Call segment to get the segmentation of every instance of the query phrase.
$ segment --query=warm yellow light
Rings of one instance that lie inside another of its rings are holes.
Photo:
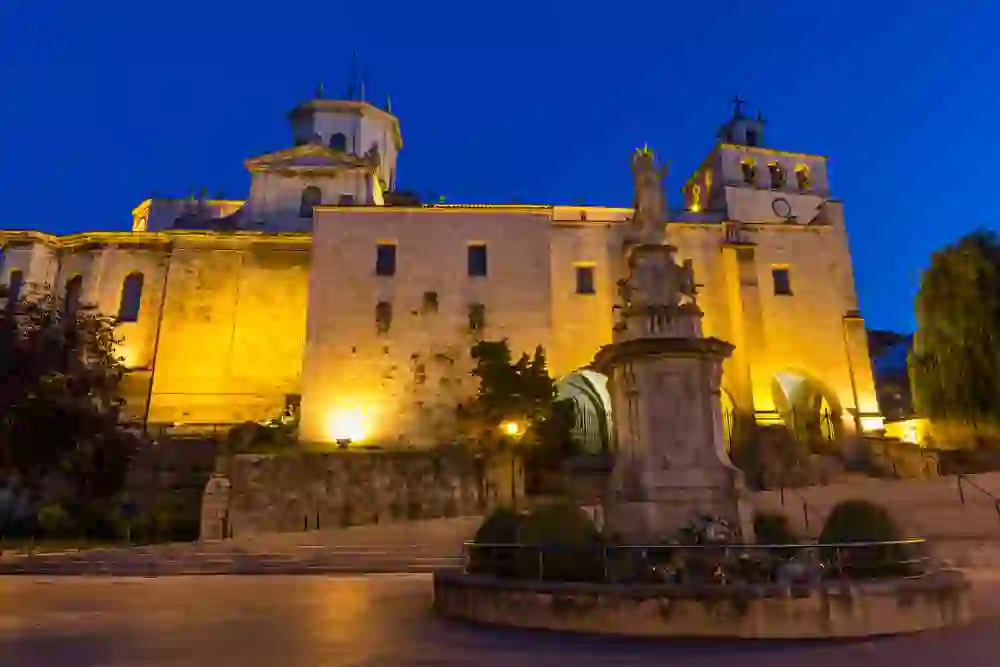
[[[513,437],[515,437],[521,434],[522,430],[521,426],[518,422],[514,421],[507,421],[501,424],[501,428],[506,435]]]
[[[861,417],[861,429],[866,432],[883,430],[884,426],[884,418],[880,416],[878,417]]]
[[[334,411],[329,417],[327,426],[330,438],[334,441],[348,441],[352,443],[362,442],[369,434],[369,421],[367,415],[360,409],[342,409]]]
[[[119,345],[116,350],[116,355],[120,361],[121,364],[127,369],[132,369],[139,366],[139,356],[137,350],[127,345]]]

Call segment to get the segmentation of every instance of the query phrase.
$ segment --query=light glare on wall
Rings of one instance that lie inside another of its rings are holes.
[[[330,439],[336,442],[346,441],[350,443],[362,442],[369,434],[368,419],[362,410],[355,408],[335,410],[328,419],[328,428]]]
[[[883,430],[884,426],[884,421],[883,417],[880,416],[876,417],[861,417],[861,429],[866,432]]]

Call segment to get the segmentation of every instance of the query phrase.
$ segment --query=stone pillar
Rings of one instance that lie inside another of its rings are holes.
[[[856,414],[854,427],[859,431],[878,432],[883,431],[883,417],[878,404],[867,338],[867,334],[864,321],[859,312],[855,311],[846,314],[843,321],[844,330],[845,350],[849,369]]]
[[[690,520],[701,515],[724,518],[745,537],[752,535],[752,520],[744,497],[742,473],[732,464],[725,449],[720,399],[722,363],[734,346],[714,338],[635,340],[602,348],[594,361],[609,377],[620,445],[611,479],[611,500],[607,520],[610,531],[630,542],[658,543],[672,536]]]

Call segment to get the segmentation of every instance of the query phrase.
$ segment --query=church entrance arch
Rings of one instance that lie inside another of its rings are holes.
[[[842,428],[842,409],[834,394],[821,383],[807,374],[796,371],[784,371],[776,374],[772,382],[772,394],[774,402],[783,422],[799,440],[820,444],[834,441],[840,437]]]
[[[605,375],[589,369],[579,369],[564,376],[556,382],[557,400],[572,400],[574,404],[576,419],[573,429],[573,437],[587,454],[597,454],[609,451],[611,446],[612,421],[611,400],[607,387],[608,379]]]

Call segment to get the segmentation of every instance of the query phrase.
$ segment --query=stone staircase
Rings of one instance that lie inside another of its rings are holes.
[[[374,573],[426,573],[439,569],[460,566],[462,562],[462,543],[470,538],[481,521],[477,516],[463,518],[406,522],[324,531],[264,535],[232,540],[52,553],[17,554],[0,557],[0,574],[76,575],[153,576],[193,574],[347,574]]]
[[[890,481],[862,478],[845,483],[785,490],[783,496],[778,490],[754,493],[753,504],[757,510],[780,511],[785,513],[794,529],[802,535],[816,538],[829,512],[838,502],[850,499],[866,499],[886,507],[909,536],[927,538],[938,556],[962,565],[1000,566],[1000,472],[960,477],[951,476],[920,480]]]

